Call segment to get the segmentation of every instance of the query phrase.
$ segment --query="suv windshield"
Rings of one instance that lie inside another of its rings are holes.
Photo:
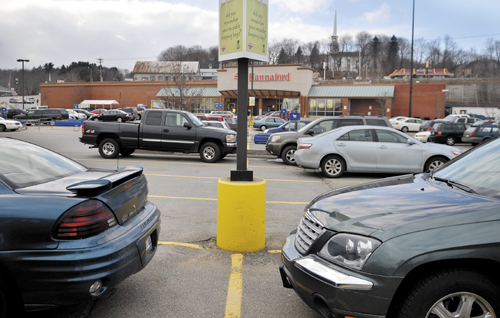
[[[195,115],[191,113],[187,113],[187,115],[193,124],[193,125],[198,127],[203,126],[204,126],[203,124]]]
[[[463,155],[457,160],[436,170],[433,177],[452,181],[466,186],[470,188],[480,195],[488,196],[496,198],[500,198],[500,182],[498,182],[500,175],[500,156],[497,155],[500,151],[500,138],[492,142],[481,145],[473,151],[468,152]]]
[[[8,146],[3,148],[0,157],[0,174],[3,180],[7,182],[10,187],[14,189],[40,184],[55,180],[81,172],[86,171],[87,168],[67,158],[41,147],[15,139],[3,138],[1,143]]]

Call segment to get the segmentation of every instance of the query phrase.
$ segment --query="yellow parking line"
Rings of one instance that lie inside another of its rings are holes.
[[[158,244],[161,245],[168,245],[177,246],[188,247],[198,249],[202,249],[199,245],[195,244],[187,243],[174,242],[170,242],[158,241]]]
[[[268,250],[268,253],[275,254],[281,253],[281,250]]]
[[[149,195],[149,197],[154,198],[174,199],[187,200],[199,200],[212,201],[216,201],[219,199],[211,198],[205,198],[185,197],[163,196],[159,195]],[[310,202],[299,202],[279,201],[266,201],[266,203],[273,204],[284,204],[301,205],[305,205],[309,203]]]
[[[231,258],[232,258],[231,272],[229,281],[227,297],[225,314],[225,318],[237,318],[241,317],[242,291],[242,268],[243,254],[233,254]]]

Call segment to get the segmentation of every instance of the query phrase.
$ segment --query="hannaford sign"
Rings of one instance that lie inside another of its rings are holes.
[[[252,81],[290,81],[290,73],[284,74],[279,74],[277,73],[269,75],[259,75],[250,73],[249,76],[249,80]],[[238,73],[234,73],[234,79],[238,79]]]

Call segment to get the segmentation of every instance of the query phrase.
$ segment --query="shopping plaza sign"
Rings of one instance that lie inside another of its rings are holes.
[[[268,61],[268,0],[219,0],[219,61],[224,61],[245,58],[266,62]]]
[[[274,73],[276,74],[269,74],[261,75],[249,73],[249,81],[290,81],[290,73],[282,74]],[[233,77],[234,79],[238,79],[238,73],[235,73]]]

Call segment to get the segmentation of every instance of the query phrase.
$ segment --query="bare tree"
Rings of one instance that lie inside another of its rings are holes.
[[[409,41],[405,38],[401,37],[397,39],[398,43],[399,53],[398,51],[399,57],[399,68],[405,68],[407,64],[409,69],[411,57],[411,45]]]
[[[161,99],[165,101],[168,108],[193,111],[199,103],[198,100],[201,96],[202,92],[200,87],[194,87],[192,78],[193,73],[188,68],[185,64],[180,61],[173,61],[170,65],[168,73],[172,79],[167,86],[162,89],[164,95]]]
[[[159,56],[158,57],[158,61],[184,61],[184,59],[188,51],[188,49],[184,46],[182,45],[178,45],[174,47],[171,47],[161,52]]]

